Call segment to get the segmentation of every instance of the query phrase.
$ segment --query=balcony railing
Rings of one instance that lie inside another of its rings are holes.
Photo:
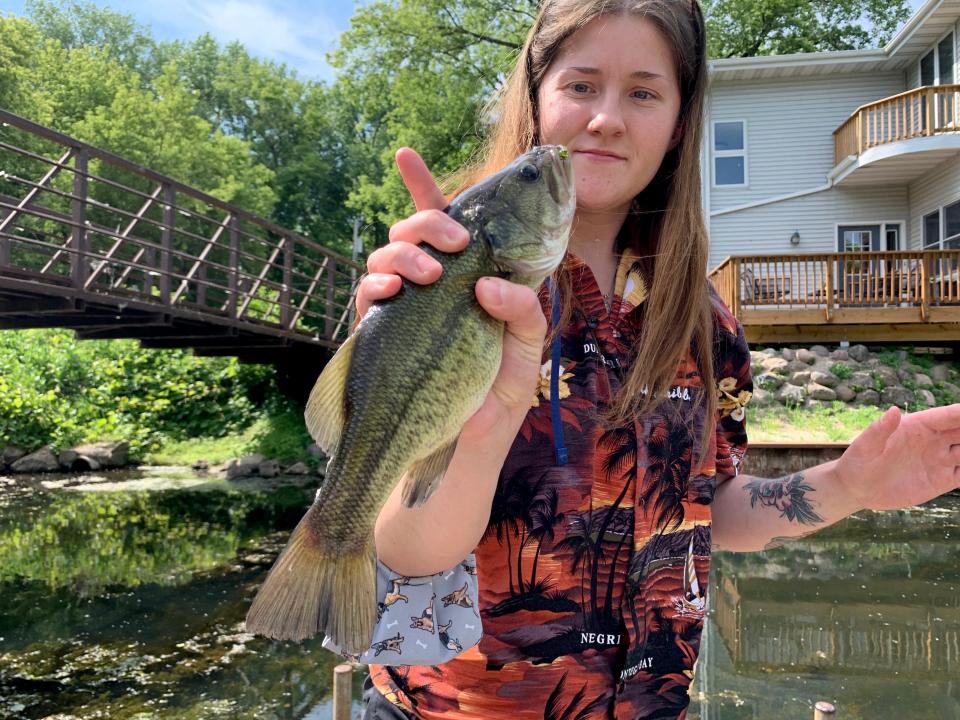
[[[757,319],[764,316],[813,317],[808,313],[786,313],[782,311],[823,311],[821,321],[833,322],[835,310],[870,309],[875,320],[889,317],[891,321],[925,322],[929,320],[931,307],[960,304],[960,250],[939,250],[935,251],[841,253],[790,255],[735,256],[725,259],[709,276],[726,305],[742,320],[747,316]]]
[[[950,132],[960,132],[960,84],[950,84],[918,88],[862,106],[839,128],[834,132],[835,146],[835,165],[849,156],[862,154],[867,149],[892,142]]]

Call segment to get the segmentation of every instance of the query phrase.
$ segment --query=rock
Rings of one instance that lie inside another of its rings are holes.
[[[925,388],[922,388],[915,391],[915,399],[918,404],[922,404],[928,408],[937,406],[937,402],[936,399],[931,391]]]
[[[52,449],[48,446],[44,446],[43,448],[20,458],[11,464],[11,471],[17,473],[22,473],[53,472],[59,470],[60,466],[57,457],[53,454]]]
[[[761,351],[761,354],[770,357],[777,357],[779,354],[777,350],[773,348],[766,348]]]
[[[847,361],[851,359],[849,353],[846,349],[839,349],[832,351],[829,355],[830,358],[837,361]]]
[[[874,369],[883,365],[882,361],[878,358],[870,358],[862,363],[865,367],[870,369]]]
[[[796,351],[796,359],[804,363],[809,365],[814,363],[817,359],[817,355],[810,350],[803,348]]]
[[[804,387],[790,384],[786,384],[777,392],[777,397],[778,401],[785,405],[802,405],[806,397],[806,393]]]
[[[931,370],[931,377],[936,382],[944,382],[949,380],[950,376],[950,367],[945,364],[936,364]]]
[[[857,405],[879,405],[880,401],[880,395],[875,389],[867,389],[857,394],[855,401]]]
[[[88,469],[92,470],[124,467],[128,463],[129,445],[126,441],[110,441],[79,445],[61,453],[61,465],[74,470]]]
[[[916,373],[913,378],[915,383],[918,388],[932,388],[934,385],[933,379],[929,376],[923,373]]]
[[[881,401],[883,405],[895,405],[902,409],[907,409],[907,407],[913,404],[915,400],[914,394],[905,388],[896,385],[892,385],[884,388],[881,394]]]
[[[265,459],[261,454],[254,454],[238,459],[234,459],[229,462],[226,467],[226,474],[227,480],[231,480],[242,477],[251,476],[258,474],[260,465]]]
[[[833,389],[813,382],[812,382],[806,386],[806,391],[809,397],[814,400],[825,401],[832,401],[837,399],[837,396]]]
[[[940,383],[940,389],[951,396],[954,402],[960,401],[960,387],[953,383],[946,381]]]
[[[874,390],[876,386],[875,381],[871,373],[863,371],[853,372],[850,378],[846,382],[853,388],[859,388],[863,389]]]
[[[762,373],[754,377],[754,384],[755,388],[770,390],[774,390],[780,387],[784,382],[783,378],[777,375],[769,373]]]
[[[806,371],[811,370],[808,364],[799,359],[795,359],[786,364],[786,371],[788,374],[790,373]]]
[[[264,478],[272,478],[278,476],[280,471],[279,464],[276,460],[268,459],[259,463],[258,468],[258,474]]]
[[[885,387],[900,385],[900,378],[897,372],[892,368],[881,365],[874,369],[873,373],[876,379],[882,382]]]
[[[848,386],[846,384],[840,383],[834,389],[837,399],[847,403],[853,401],[856,397],[856,393]]]
[[[847,352],[848,352],[849,357],[858,362],[866,362],[870,357],[870,351],[863,345],[859,344],[850,347]]]
[[[209,469],[209,462],[204,459],[198,459],[191,467],[194,471],[201,472],[207,472]]]
[[[10,445],[4,448],[2,455],[0,455],[0,467],[8,466],[26,455],[26,451],[19,447]]]
[[[793,372],[788,379],[788,383],[797,386],[803,386],[810,382],[811,373],[808,369],[803,371]]]
[[[815,370],[810,373],[810,381],[819,385],[831,388],[835,387],[839,380],[832,374],[816,370]]]
[[[310,468],[303,462],[298,462],[285,469],[284,474],[287,475],[310,475]]]
[[[785,374],[787,371],[788,362],[781,358],[767,357],[761,364],[763,372],[770,373]]]
[[[68,471],[77,472],[96,471],[101,469],[101,464],[97,459],[85,454],[81,454],[77,449],[63,450],[59,456],[58,460],[60,468]]]
[[[794,360],[796,357],[796,351],[791,348],[786,348],[782,350],[781,355],[785,360],[790,361]]]
[[[830,352],[827,348],[821,345],[814,345],[809,348],[810,352],[814,353],[816,355],[821,357],[825,357],[829,356]]]

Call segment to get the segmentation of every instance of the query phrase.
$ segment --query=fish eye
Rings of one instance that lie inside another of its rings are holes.
[[[535,165],[529,164],[525,164],[520,169],[519,174],[522,179],[529,182],[533,182],[539,179],[540,175],[540,171]]]

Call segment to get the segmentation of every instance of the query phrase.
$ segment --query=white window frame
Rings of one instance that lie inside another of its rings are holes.
[[[749,188],[748,137],[748,124],[746,119],[722,119],[711,121],[710,143],[711,151],[711,176],[712,180],[711,187],[719,189],[742,188]],[[744,182],[740,184],[717,184],[716,159],[722,157],[742,157],[744,168]],[[724,150],[720,151],[716,149],[716,125],[722,123],[740,123],[743,128],[743,148],[735,150]]]

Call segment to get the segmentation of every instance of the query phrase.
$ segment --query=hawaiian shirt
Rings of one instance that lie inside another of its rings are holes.
[[[489,525],[475,552],[482,639],[442,665],[370,665],[374,685],[392,702],[417,718],[452,720],[574,718],[581,720],[684,719],[704,620],[711,550],[711,505],[718,475],[736,476],[747,444],[744,409],[752,393],[749,350],[741,326],[713,291],[715,326],[714,354],[718,411],[707,454],[699,456],[705,411],[695,400],[704,390],[691,351],[680,365],[662,409],[622,427],[603,430],[595,415],[618,392],[629,366],[631,346],[638,341],[647,291],[637,260],[629,253],[619,260],[615,292],[608,310],[589,266],[572,256],[567,259],[579,308],[561,334],[560,413],[569,462],[557,465],[551,419],[549,356],[531,407],[500,474]]]

